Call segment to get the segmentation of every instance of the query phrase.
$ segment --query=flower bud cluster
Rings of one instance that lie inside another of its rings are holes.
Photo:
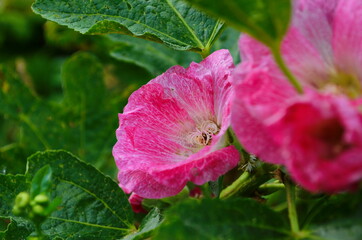
[[[44,221],[49,214],[49,211],[47,211],[47,207],[48,207],[50,203],[50,199],[49,198],[46,194],[42,193],[36,195],[32,200],[30,194],[27,192],[22,192],[17,195],[15,199],[15,203],[12,211],[14,215],[19,216],[25,217],[35,222],[40,223]]]

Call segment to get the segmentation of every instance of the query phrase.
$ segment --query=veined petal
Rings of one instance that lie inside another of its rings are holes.
[[[334,25],[333,46],[335,54],[335,59],[337,67],[344,71],[348,73],[357,75],[361,83],[362,76],[362,33],[361,29],[362,23],[362,2],[358,0],[349,0],[347,1],[340,1],[336,9],[334,20]]]

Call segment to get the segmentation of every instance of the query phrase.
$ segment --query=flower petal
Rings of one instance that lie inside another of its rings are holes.
[[[340,1],[336,10],[334,20],[334,34],[333,45],[335,53],[335,58],[337,66],[342,70],[346,72],[350,72],[354,73],[358,76],[361,81],[362,77],[362,71],[361,67],[362,63],[362,33],[361,29],[362,23],[362,2],[358,0],[351,0],[347,1]]]

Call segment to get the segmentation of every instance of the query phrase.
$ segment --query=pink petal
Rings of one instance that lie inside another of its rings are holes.
[[[311,191],[320,191],[332,193],[352,188],[362,177],[362,146],[361,142],[362,132],[362,126],[361,115],[355,106],[342,97],[338,98],[326,95],[320,95],[310,92],[305,96],[301,97],[299,101],[289,107],[280,122],[275,124],[274,133],[281,140],[283,154],[287,160],[286,163],[288,169],[295,180],[305,188]]]
[[[239,140],[246,150],[267,162],[279,164],[285,162],[279,151],[278,145],[272,138],[267,131],[267,126],[271,120],[287,103],[289,99],[296,95],[295,91],[283,77],[279,77],[278,73],[273,73],[274,66],[272,70],[262,65],[258,68],[253,67],[253,63],[245,62],[237,67],[233,75],[234,97],[232,108],[232,126]]]
[[[337,66],[342,70],[348,73],[357,75],[361,81],[362,77],[362,71],[361,67],[362,63],[362,33],[361,29],[362,23],[362,2],[358,0],[351,0],[347,1],[340,1],[336,10],[334,20],[334,34],[333,45],[335,53],[335,58]]]
[[[134,193],[132,193],[129,198],[128,200],[131,206],[133,211],[136,213],[147,213],[147,211],[143,208],[142,204],[143,198]]]

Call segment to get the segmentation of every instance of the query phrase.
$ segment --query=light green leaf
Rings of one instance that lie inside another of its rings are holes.
[[[213,0],[186,0],[189,2],[213,15],[222,19],[232,26],[243,32],[247,33],[269,46],[274,47],[280,43],[288,27],[291,13],[291,0],[229,0],[225,1]]]
[[[156,76],[161,74],[171,67],[175,65],[180,65],[186,67],[193,61],[197,62],[201,61],[200,55],[192,52],[186,52],[176,51],[166,47],[160,44],[148,41],[141,39],[137,39],[127,36],[114,34],[109,37],[116,43],[116,47],[111,51],[111,56],[119,60],[127,62],[133,63],[148,70],[152,74]]]
[[[51,186],[51,181],[52,171],[49,165],[45,165],[47,166],[42,167],[34,176],[32,180],[31,186],[30,193],[33,199],[36,195],[37,195],[41,193],[47,193],[49,190]]]
[[[145,239],[148,237],[150,237],[154,230],[158,227],[159,227],[162,222],[163,218],[162,217],[159,209],[157,208],[153,208],[147,215],[144,219],[143,219],[138,231],[135,233],[130,234],[123,238],[121,239],[124,240],[134,240]]]
[[[82,33],[91,34],[105,34],[114,33],[125,34],[161,43],[178,50],[192,50],[200,52],[208,51],[223,25],[221,23],[194,9],[180,0],[128,0],[124,1],[108,0],[88,0],[84,1],[74,0],[36,0],[32,7],[33,11],[45,18],[66,26]]]
[[[42,228],[45,234],[52,239],[58,237],[66,239],[115,239],[125,236],[132,228],[133,214],[126,196],[115,182],[110,178],[105,176],[90,165],[81,161],[72,155],[64,151],[48,151],[32,155],[28,160],[28,168],[27,175],[31,178],[44,164],[49,164],[53,171],[53,175],[52,198],[58,197],[62,197],[62,202],[56,211],[43,223]]]
[[[235,199],[223,201],[219,199],[205,199],[201,201],[192,200],[176,205],[168,210],[165,214],[165,219],[158,232],[155,239],[159,240],[164,239],[171,239],[175,240],[188,239],[191,235],[193,240],[203,239],[207,240],[218,239],[247,239],[272,240],[287,239],[289,234],[288,225],[283,217],[265,206],[250,199]]]

